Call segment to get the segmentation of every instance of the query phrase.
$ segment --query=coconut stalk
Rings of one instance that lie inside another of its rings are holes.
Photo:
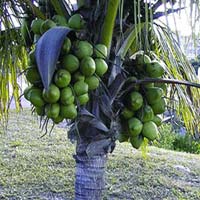
[[[108,50],[108,56],[110,53],[111,46],[113,34],[114,29],[115,21],[117,15],[117,11],[119,6],[120,0],[109,0],[108,4],[107,11],[104,22],[102,28],[101,39],[101,43],[105,45],[107,45],[106,46]]]

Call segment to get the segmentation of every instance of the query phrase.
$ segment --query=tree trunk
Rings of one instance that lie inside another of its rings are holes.
[[[76,155],[75,157],[74,155],[76,162],[75,183],[75,200],[101,200],[102,198],[102,194],[105,186],[104,179],[105,165],[107,160],[107,156],[105,155],[101,155],[89,157],[85,155]]]

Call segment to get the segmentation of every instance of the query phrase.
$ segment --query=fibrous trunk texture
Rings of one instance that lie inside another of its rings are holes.
[[[104,178],[105,166],[107,158],[107,156],[106,155],[102,155],[90,157],[83,155],[85,156],[80,156],[76,155],[75,158],[76,162],[75,183],[75,200],[101,200],[102,198],[102,194],[105,186]]]

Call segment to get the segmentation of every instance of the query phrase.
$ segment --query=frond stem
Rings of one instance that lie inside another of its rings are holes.
[[[150,83],[163,83],[172,84],[187,85],[185,86],[200,88],[200,84],[192,82],[179,80],[175,79],[170,79],[154,78],[144,78],[146,79],[136,80],[131,80],[127,79],[127,81],[130,81],[130,85],[127,87],[125,91],[120,94],[120,97],[124,96],[127,93],[137,84],[137,85],[141,84]]]

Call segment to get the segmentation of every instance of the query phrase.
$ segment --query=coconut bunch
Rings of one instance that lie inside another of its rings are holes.
[[[40,116],[50,119],[55,123],[59,123],[66,119],[73,120],[77,118],[79,107],[84,106],[89,102],[91,92],[98,88],[100,79],[102,78],[108,69],[108,66],[105,60],[107,56],[107,49],[105,45],[101,44],[92,45],[91,43],[85,40],[80,40],[76,37],[71,38],[67,35],[62,45],[59,57],[54,74],[48,89],[44,87],[35,56],[35,48],[29,54],[29,66],[25,73],[29,85],[24,92],[24,96],[33,106],[33,110]],[[83,29],[85,23],[81,15],[75,14],[67,21],[64,17],[57,15],[50,19],[45,20],[39,19],[33,19],[31,26],[31,30],[34,34],[34,37],[38,39],[48,30],[56,26],[68,26],[74,30],[74,32],[78,32]]]
[[[78,32],[84,29],[86,23],[82,16],[83,15],[77,14],[72,15],[68,20],[63,16],[59,15],[55,15],[50,19],[43,20],[43,19],[38,18],[34,19],[31,23],[31,31],[34,35],[34,42],[37,42],[40,37],[47,31],[52,28],[57,26],[61,26],[68,27]]]
[[[139,79],[152,78],[161,78],[164,74],[164,69],[160,61],[156,60],[152,60],[149,56],[142,53],[137,53],[135,58],[131,60],[131,65],[124,68],[128,71],[128,76],[125,84],[123,90],[127,90],[128,87],[129,89],[123,97],[122,100],[123,107],[120,119],[121,119],[122,129],[121,133],[119,135],[119,142],[129,141],[134,148],[139,148],[143,142],[145,137],[150,141],[157,139],[159,135],[158,126],[160,126],[162,122],[161,114],[165,113],[166,107],[166,103],[164,97],[166,93],[166,85],[162,83],[154,83],[136,84],[133,82]]]

